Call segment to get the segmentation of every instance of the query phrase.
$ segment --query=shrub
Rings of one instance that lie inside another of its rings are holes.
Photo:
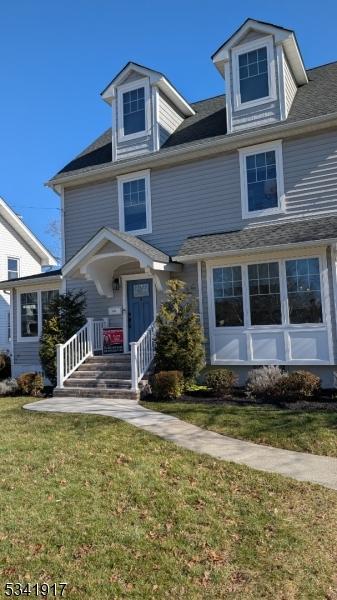
[[[179,370],[183,372],[185,380],[193,381],[196,376],[204,365],[204,339],[199,317],[195,308],[195,303],[186,290],[184,282],[176,279],[168,280],[167,286],[166,299],[161,305],[157,318],[155,372]]]
[[[313,396],[319,392],[321,383],[319,377],[308,371],[299,370],[290,373],[279,381],[277,385],[278,391],[280,396],[289,398],[289,400],[295,400],[298,398],[307,398]]]
[[[49,310],[50,317],[44,324],[40,344],[39,355],[44,372],[52,384],[56,385],[57,376],[56,355],[56,345],[59,343],[64,343],[85,324],[86,320],[84,313],[86,305],[85,294],[81,291],[75,293],[69,292],[59,296],[49,304]]]
[[[11,363],[9,354],[5,352],[0,352],[0,380],[6,379],[10,378],[11,374]]]
[[[211,391],[214,396],[222,398],[230,394],[237,380],[236,376],[231,370],[223,368],[224,369],[220,369],[212,370],[208,372],[205,378],[205,382],[207,386]]]
[[[0,381],[0,396],[7,396],[14,395],[16,394],[18,390],[18,386],[17,381],[13,378],[10,378]]]
[[[266,366],[255,369],[249,372],[246,387],[247,392],[254,397],[266,396],[275,397],[279,396],[279,383],[288,376],[277,366],[269,365],[271,366]]]
[[[153,394],[156,399],[165,400],[174,400],[179,398],[182,394],[184,390],[184,379],[182,371],[161,371],[153,376],[152,383],[152,390]]]
[[[42,373],[32,372],[22,373],[17,379],[17,382],[20,392],[25,395],[36,396],[34,397],[40,396],[44,388],[44,379]]]

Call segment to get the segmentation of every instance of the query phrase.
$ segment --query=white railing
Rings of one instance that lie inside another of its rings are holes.
[[[64,382],[89,356],[93,356],[94,352],[103,352],[103,329],[107,324],[108,319],[96,320],[92,318],[88,318],[86,324],[65,343],[57,345],[57,387],[64,387]]]
[[[155,352],[155,339],[156,323],[154,320],[137,342],[130,343],[131,351],[131,366],[132,388],[133,392],[138,390],[138,384],[146,372],[154,358]]]

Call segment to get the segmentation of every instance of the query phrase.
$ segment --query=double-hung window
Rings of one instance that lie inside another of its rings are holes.
[[[232,54],[234,109],[239,110],[259,105],[276,99],[276,84],[275,67],[274,50],[272,38],[267,37],[262,40],[253,41],[233,49]]]
[[[284,209],[284,189],[283,172],[282,145],[281,141],[277,141],[271,143],[260,145],[239,150],[242,212],[243,218],[249,218],[282,212]]]
[[[245,266],[213,267],[213,290],[215,327],[228,327],[243,326],[248,327],[317,324],[323,323],[323,306],[321,288],[321,276],[320,261],[318,257],[254,263]],[[282,301],[285,307],[282,310]]]
[[[119,214],[120,230],[131,233],[135,235],[149,233],[151,232],[151,202],[150,175],[150,171],[143,171],[129,175],[118,177],[118,184]]]
[[[59,294],[58,290],[41,290],[33,292],[22,292],[18,294],[18,339],[22,341],[32,341],[37,340],[42,333],[43,325],[50,315],[50,304]]]
[[[19,277],[19,260],[18,258],[8,257],[7,262],[8,277],[7,275],[8,280],[13,279],[15,279]]]
[[[149,112],[149,84],[147,80],[142,80],[120,86],[118,89],[117,103],[118,101],[118,137],[119,141],[125,141],[142,136],[147,135],[149,127],[149,121],[150,117]]]

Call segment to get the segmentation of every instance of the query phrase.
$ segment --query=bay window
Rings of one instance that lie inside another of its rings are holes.
[[[239,266],[213,267],[213,291],[215,327],[248,327],[317,324],[323,323],[320,261],[318,257],[255,263]]]
[[[17,332],[19,341],[37,341],[40,336],[41,336],[44,322],[50,315],[50,304],[59,294],[58,290],[40,290],[32,292],[24,292],[18,293],[18,313]]]

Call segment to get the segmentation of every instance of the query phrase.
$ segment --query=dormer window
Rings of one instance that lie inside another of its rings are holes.
[[[248,108],[276,99],[276,91],[275,68],[274,51],[272,38],[263,38],[234,48],[232,52],[233,82],[233,86],[234,106],[236,110]]]
[[[141,79],[136,82],[132,82],[119,86],[118,91],[118,137],[119,141],[125,141],[148,135],[150,124],[150,117],[149,84],[148,80]]]

